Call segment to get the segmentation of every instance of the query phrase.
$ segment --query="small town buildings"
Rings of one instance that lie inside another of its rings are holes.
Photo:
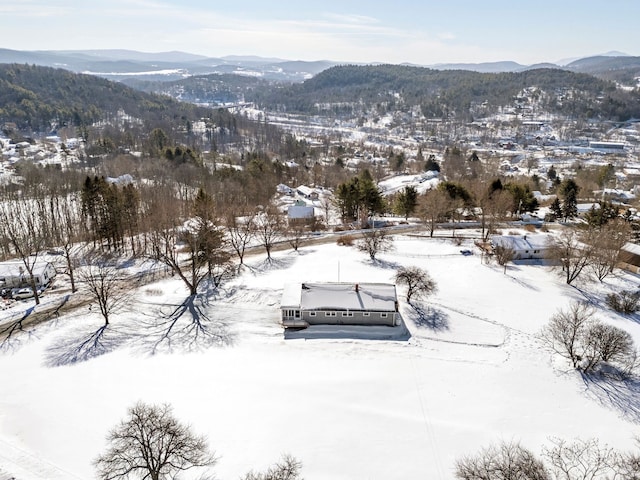
[[[14,261],[10,262],[0,262],[0,288],[9,288],[30,286],[30,277],[28,272],[21,261]],[[50,262],[42,261],[37,261],[33,267],[33,272],[35,283],[37,287],[48,286],[52,280],[56,275],[55,267]]]
[[[499,247],[510,248],[514,253],[514,260],[543,259],[548,257],[550,245],[548,235],[535,234],[533,235],[495,235],[491,236],[490,241],[492,249]]]
[[[286,327],[307,327],[311,325],[372,325],[395,326],[400,322],[395,284],[372,283],[303,283],[285,285],[281,301],[282,324]]]

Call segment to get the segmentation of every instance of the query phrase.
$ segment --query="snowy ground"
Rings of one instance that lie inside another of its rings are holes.
[[[177,279],[164,280],[142,288],[128,311],[117,315],[96,344],[94,336],[102,324],[94,312],[84,308],[4,345],[0,357],[0,477],[14,475],[17,480],[94,479],[92,459],[105,448],[105,436],[135,401],[172,403],[177,417],[191,424],[196,432],[206,434],[220,459],[214,470],[218,479],[236,479],[251,469],[264,469],[288,452],[302,461],[305,479],[451,479],[455,458],[501,440],[515,440],[538,453],[551,436],[569,439],[596,437],[616,448],[631,449],[640,419],[640,389],[636,384],[614,385],[587,382],[542,347],[535,335],[554,312],[574,299],[602,300],[606,288],[630,288],[636,277],[619,276],[605,285],[585,284],[578,289],[565,286],[557,275],[543,266],[509,266],[505,276],[501,267],[482,264],[480,255],[462,256],[460,248],[473,248],[469,242],[459,246],[450,241],[397,237],[395,251],[382,255],[375,265],[354,248],[330,244],[304,248],[298,253],[280,252],[270,266],[259,256],[250,258],[251,267],[217,294],[196,302],[203,328],[197,329],[189,308],[171,329],[172,312],[185,300],[186,290]],[[382,332],[357,329],[330,330],[318,328],[286,335],[279,325],[279,299],[284,283],[306,281],[389,282],[400,264],[424,267],[437,281],[438,291],[424,306],[422,316],[401,301],[405,327]],[[602,311],[600,317],[630,331],[640,344],[640,326],[636,321]]]

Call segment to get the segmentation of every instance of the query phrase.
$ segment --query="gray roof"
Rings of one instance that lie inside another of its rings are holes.
[[[372,283],[303,283],[302,285],[290,286],[285,287],[281,304],[281,308],[290,307],[299,307],[304,310],[336,310],[396,312],[396,290],[394,284]]]

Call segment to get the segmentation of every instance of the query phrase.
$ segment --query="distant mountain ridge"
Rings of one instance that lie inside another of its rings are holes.
[[[62,68],[78,73],[89,73],[109,79],[120,81],[129,78],[141,78],[153,81],[172,81],[195,75],[220,74],[236,74],[261,78],[266,80],[292,83],[301,82],[331,67],[345,63],[354,64],[359,62],[337,62],[329,60],[308,61],[261,57],[248,55],[244,56],[232,55],[220,57],[209,57],[179,51],[151,53],[119,49],[107,50],[23,51],[0,49],[0,63],[19,63]],[[537,68],[553,68],[564,69],[579,73],[585,73],[631,86],[636,86],[640,77],[640,57],[630,56],[621,52],[613,51],[605,54],[576,59],[564,64],[560,62],[548,62],[532,65],[525,65],[512,61],[468,63],[444,63],[429,65],[414,65],[440,70],[464,70],[486,73],[520,72]]]
[[[130,50],[80,50],[58,51],[20,51],[0,48],[0,63],[5,64],[17,63],[62,68],[77,73],[88,73],[112,80],[120,81],[126,78],[143,76],[148,80],[160,80],[171,81],[194,75],[234,73],[259,77],[269,80],[278,81],[297,82],[302,81],[338,63],[330,61],[297,61],[251,56],[230,56],[222,58],[207,57],[183,52],[147,53]]]

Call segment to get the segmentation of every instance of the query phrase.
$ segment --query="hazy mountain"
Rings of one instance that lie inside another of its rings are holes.
[[[126,78],[144,77],[149,80],[164,80],[169,81],[195,75],[234,73],[259,77],[274,81],[300,82],[337,63],[326,61],[304,62],[252,56],[229,56],[222,58],[207,57],[183,52],[146,53],[129,50],[80,50],[58,51],[19,51],[0,48],[0,63],[19,63],[63,68],[78,73],[89,73],[106,78],[120,81]]]
[[[527,67],[518,63],[510,61],[502,61],[500,62],[465,63],[455,63],[430,65],[427,67],[439,70],[465,70],[485,73],[514,72],[523,70]]]
[[[577,72],[590,74],[602,79],[611,80],[629,86],[638,86],[640,77],[640,57],[624,55],[616,56],[597,56],[584,58],[571,62],[562,68]]]

